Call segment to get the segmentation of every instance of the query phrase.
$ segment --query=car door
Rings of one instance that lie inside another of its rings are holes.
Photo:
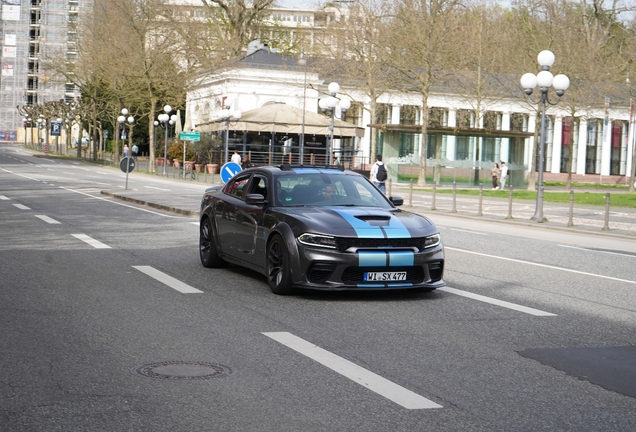
[[[237,239],[237,234],[240,230],[240,224],[243,223],[243,217],[237,212],[244,203],[243,196],[246,190],[251,174],[236,175],[224,188],[222,199],[216,201],[214,208],[216,222],[221,249],[223,253],[240,258],[242,256],[240,243]]]
[[[244,260],[252,264],[260,266],[260,260],[257,253],[259,244],[258,240],[263,236],[263,219],[267,204],[249,204],[244,200],[237,208],[236,213],[238,229],[237,234],[237,246],[241,253]],[[267,178],[262,174],[255,174],[247,187],[247,192],[244,197],[248,194],[255,194],[262,195],[267,201],[268,197],[268,185]]]

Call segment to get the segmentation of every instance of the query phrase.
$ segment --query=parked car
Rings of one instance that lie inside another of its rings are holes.
[[[399,197],[386,197],[363,175],[333,167],[284,166],[253,167],[238,173],[223,186],[208,189],[202,198],[200,216],[200,260],[205,267],[216,268],[233,263],[264,274],[272,291],[277,294],[288,294],[297,288],[319,290],[356,290],[415,289],[430,291],[443,286],[444,250],[438,228],[426,217],[398,209],[404,200]]]

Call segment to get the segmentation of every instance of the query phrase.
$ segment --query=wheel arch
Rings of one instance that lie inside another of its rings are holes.
[[[300,256],[297,245],[295,236],[290,226],[282,222],[271,229],[266,242],[266,250],[268,250],[270,242],[275,235],[280,235],[283,239],[287,247],[287,250],[290,262],[290,270],[292,278],[292,283],[302,280],[302,270],[300,264]]]

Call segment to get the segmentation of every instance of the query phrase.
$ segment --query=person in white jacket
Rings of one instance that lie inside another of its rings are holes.
[[[505,185],[508,177],[508,173],[509,169],[507,165],[502,160],[501,165],[500,184],[499,189],[501,190],[505,189]]]
[[[370,175],[370,179],[374,184],[382,193],[386,195],[386,187],[385,185],[386,179],[382,180],[378,179],[378,175],[379,167],[383,166],[386,171],[386,168],[382,161],[382,155],[376,155],[376,161],[373,165],[371,169]]]

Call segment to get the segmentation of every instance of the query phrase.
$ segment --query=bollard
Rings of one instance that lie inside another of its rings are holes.
[[[479,203],[477,216],[483,216],[482,208],[483,202],[483,183],[480,183],[479,188]]]
[[[606,200],[605,219],[605,223],[603,229],[604,230],[609,231],[609,221],[610,201],[610,193],[606,193]]]
[[[454,180],[453,185],[453,202],[452,213],[457,213],[456,204],[456,183]]]
[[[392,196],[392,179],[389,179],[389,186],[388,195],[389,197]]]
[[[569,211],[569,218],[567,226],[570,227],[574,226],[573,221],[573,217],[574,197],[574,191],[572,188],[570,191],[570,196],[569,200],[570,204]]]
[[[409,207],[412,207],[413,205],[413,179],[410,179],[409,192]]]
[[[435,202],[436,194],[436,184],[433,184],[433,190],[432,199],[431,210],[436,210]]]
[[[509,189],[509,199],[508,214],[506,218],[507,219],[513,219],[512,212],[513,193],[513,189],[511,186]]]

